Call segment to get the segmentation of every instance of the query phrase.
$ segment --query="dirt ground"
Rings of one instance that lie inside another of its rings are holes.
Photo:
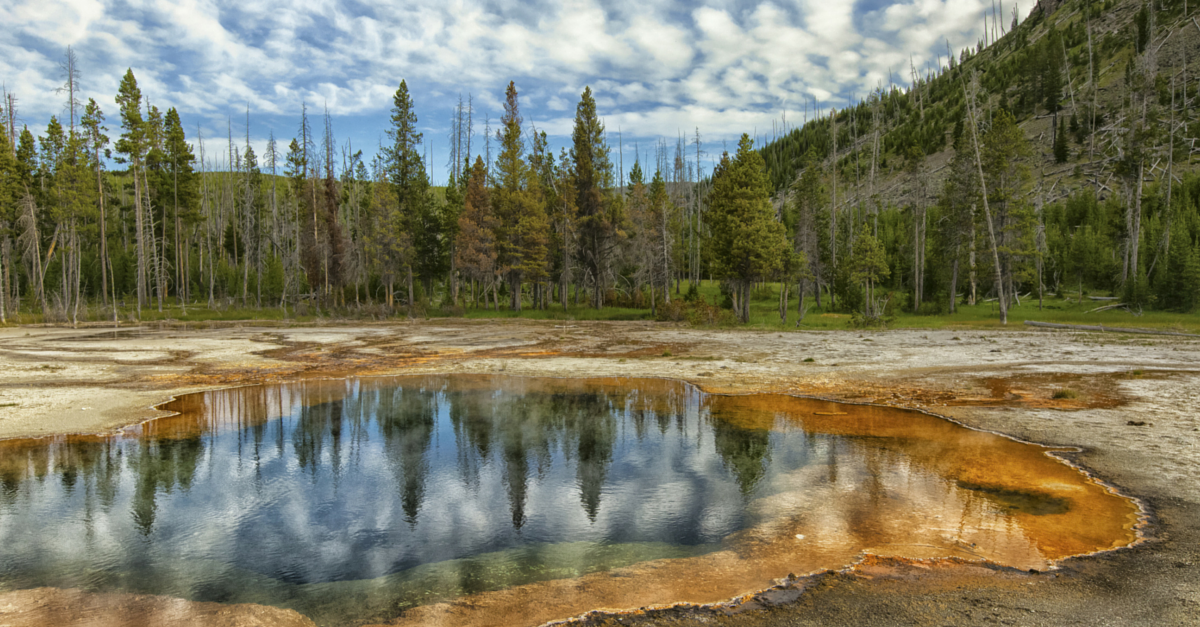
[[[108,431],[160,415],[151,406],[184,392],[283,379],[405,373],[504,373],[512,375],[668,377],[690,381],[710,392],[771,391],[927,409],[967,424],[1039,443],[1081,447],[1074,461],[1145,504],[1151,515],[1146,541],[1130,549],[1065,560],[1056,571],[1033,574],[982,565],[867,559],[840,572],[819,574],[733,607],[683,608],[618,616],[590,614],[576,623],[680,625],[941,624],[1097,625],[1106,624],[1200,624],[1200,340],[1189,338],[1026,330],[1019,327],[1006,331],[771,332],[704,330],[653,323],[439,320],[423,322],[344,326],[175,325],[84,329],[20,327],[0,329],[0,439]],[[42,589],[0,593],[0,625],[137,624],[146,616],[176,616],[189,625],[312,625],[299,615],[252,606],[219,606],[137,595],[92,595],[71,591]],[[1055,392],[1066,389],[1076,397],[1055,399]]]

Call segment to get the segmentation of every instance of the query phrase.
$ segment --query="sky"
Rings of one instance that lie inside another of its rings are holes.
[[[584,88],[591,86],[617,162],[629,169],[638,154],[649,161],[660,138],[673,146],[679,136],[700,134],[705,170],[745,132],[766,141],[775,129],[801,124],[817,108],[841,107],[880,85],[909,84],[911,62],[920,72],[946,62],[947,43],[956,52],[979,41],[995,0],[712,0],[698,4],[665,0],[524,0],[409,0],[397,3],[362,0],[297,0],[293,2],[178,0],[11,0],[0,4],[0,84],[18,99],[18,121],[39,134],[52,114],[66,119],[66,96],[56,91],[65,80],[62,65],[68,45],[78,57],[83,99],[95,98],[109,118],[110,137],[120,133],[114,95],[128,67],[153,106],[178,109],[190,140],[204,137],[206,155],[221,154],[231,132],[237,142],[249,140],[261,156],[271,133],[284,147],[297,133],[301,108],[306,105],[317,129],[326,110],[338,143],[371,156],[383,141],[395,89],[404,79],[413,97],[434,182],[446,180],[450,121],[460,97],[473,101],[476,133],[471,152],[481,152],[485,120],[495,129],[508,81],[515,81],[526,126],[548,133],[554,152],[569,142],[575,107]],[[1007,28],[1015,9],[1024,18],[1036,0],[1002,4]]]

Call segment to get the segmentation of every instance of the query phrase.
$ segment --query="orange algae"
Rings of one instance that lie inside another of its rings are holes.
[[[968,428],[934,415],[889,407],[843,404],[776,394],[703,395],[703,408],[716,420],[765,433],[800,429],[807,433],[840,436],[837,453],[797,470],[791,478],[797,488],[756,498],[746,504],[754,524],[725,538],[719,551],[696,557],[650,561],[575,578],[541,582],[461,597],[454,601],[412,608],[389,625],[536,625],[597,609],[624,610],[678,603],[712,604],[769,587],[776,578],[844,567],[865,555],[914,559],[949,558],[985,561],[1021,569],[1047,569],[1066,557],[1123,547],[1136,541],[1140,507],[1052,454],[1072,449],[1043,447]],[[152,439],[189,437],[266,422],[289,412],[291,407],[332,401],[347,396],[354,381],[311,380],[287,385],[254,386],[184,396],[162,406],[180,414],[129,428],[121,435]],[[504,388],[538,392],[622,392],[628,408],[667,412],[693,388],[681,382],[653,379],[550,379],[466,375],[453,377],[459,388]],[[51,464],[89,464],[75,458],[78,445],[114,436],[63,436],[49,439],[0,442],[0,481],[49,473]],[[446,377],[395,377],[398,382],[438,382]]]
[[[866,555],[920,560],[941,558],[977,560],[1020,569],[1047,569],[1063,558],[1123,547],[1136,541],[1141,508],[1052,454],[1073,449],[1044,447],[969,428],[935,415],[889,407],[844,404],[773,394],[705,397],[712,415],[741,427],[771,431],[800,428],[810,433],[845,436],[862,457],[864,472],[841,463],[832,454],[828,464],[808,467],[796,479],[802,489],[766,497],[750,505],[763,521],[726,539],[726,550],[699,557],[647,562],[608,572],[472,595],[453,602],[415,608],[387,625],[536,625],[598,609],[618,611],[681,603],[714,605],[771,586],[776,579],[791,574],[841,568]],[[602,386],[631,385],[652,399],[675,390],[674,382],[607,379],[587,383]],[[552,380],[545,385],[574,387],[583,383]]]

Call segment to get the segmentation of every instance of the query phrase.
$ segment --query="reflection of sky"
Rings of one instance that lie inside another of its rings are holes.
[[[65,486],[62,472],[26,479],[0,502],[0,580],[15,587],[45,585],[132,589],[222,600],[229,569],[295,583],[371,578],[419,565],[533,544],[586,541],[604,544],[650,542],[695,545],[715,543],[746,524],[743,489],[733,468],[764,468],[752,495],[778,490],[776,479],[805,465],[812,443],[800,430],[748,434],[770,444],[747,459],[736,458],[744,431],[725,427],[717,432],[698,395],[686,396],[665,421],[652,411],[637,411],[618,396],[585,395],[565,400],[538,393],[391,390],[380,384],[351,382],[344,399],[305,406],[296,397],[281,419],[239,429],[214,430],[191,439],[150,442],[127,439],[113,442],[115,480],[106,481],[77,458],[81,472],[72,490]],[[112,502],[105,506],[98,493],[111,484]],[[431,423],[411,419],[422,410],[429,410]],[[407,424],[405,429],[384,429],[389,420]],[[474,419],[476,430],[461,426]]]
[[[1003,500],[955,483],[953,470],[938,464],[958,446],[977,446],[936,429],[893,437],[813,435],[803,432],[804,408],[764,416],[729,398],[704,396],[686,385],[665,385],[646,395],[597,382],[554,384],[539,379],[480,378],[431,377],[302,383],[213,392],[181,400],[184,417],[156,421],[115,438],[60,438],[37,443],[8,443],[0,456],[0,590],[47,586],[163,594],[191,599],[290,606],[326,626],[389,621],[403,608],[498,588],[615,569],[641,561],[671,558],[619,585],[657,590],[653,577],[723,582],[723,599],[748,592],[751,578],[842,566],[864,551],[908,556],[959,555],[1025,568],[1046,566],[1040,547]],[[1060,466],[1038,452],[1037,463]],[[670,597],[627,606],[679,600]],[[595,605],[579,599],[580,612]]]

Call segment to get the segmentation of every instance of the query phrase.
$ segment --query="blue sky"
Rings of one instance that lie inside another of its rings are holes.
[[[250,137],[260,155],[269,132],[285,143],[296,134],[302,102],[317,117],[327,107],[338,142],[372,154],[386,127],[392,95],[403,78],[412,92],[436,182],[445,179],[451,114],[460,96],[474,99],[477,135],[473,146],[483,146],[483,120],[500,116],[504,88],[510,79],[517,83],[525,122],[549,133],[555,150],[568,141],[575,106],[584,87],[591,85],[615,150],[619,130],[626,168],[631,167],[637,145],[645,159],[657,140],[700,131],[708,162],[745,131],[766,137],[785,115],[791,126],[803,121],[805,105],[840,106],[890,79],[907,84],[910,58],[919,70],[944,62],[947,40],[956,51],[978,41],[993,0],[776,0],[715,0],[701,4],[665,0],[615,1],[410,0],[404,3],[351,0],[300,0],[293,2],[178,0],[17,0],[0,6],[0,81],[19,98],[18,118],[39,133],[51,115],[64,116],[66,97],[55,92],[64,77],[60,65],[69,44],[78,55],[84,97],[94,97],[109,116],[110,136],[118,135],[114,95],[125,68],[132,68],[145,95],[159,108],[177,107],[191,139],[202,132],[208,154],[222,153],[230,124],[236,141],[244,141],[248,108]],[[1035,0],[1004,4],[1006,27],[1015,8],[1025,16]]]

